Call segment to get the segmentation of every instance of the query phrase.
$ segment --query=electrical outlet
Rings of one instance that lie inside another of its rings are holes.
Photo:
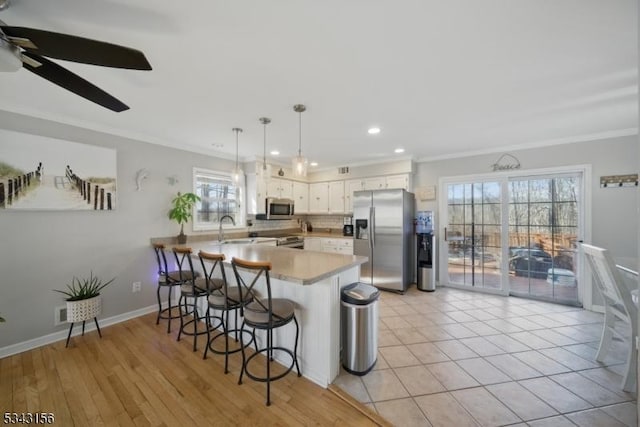
[[[133,282],[132,285],[132,292],[136,293],[141,291],[141,282]]]

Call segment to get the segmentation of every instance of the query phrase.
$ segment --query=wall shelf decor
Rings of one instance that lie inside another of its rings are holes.
[[[603,188],[636,187],[638,186],[638,174],[625,174],[627,175],[622,175],[600,176],[600,187]]]

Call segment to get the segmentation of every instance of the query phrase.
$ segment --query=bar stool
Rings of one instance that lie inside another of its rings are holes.
[[[297,350],[299,331],[299,325],[295,315],[295,305],[291,300],[280,298],[273,298],[272,293],[269,272],[271,268],[271,262],[251,261],[239,259],[234,257],[231,264],[237,281],[240,292],[246,291],[254,296],[254,300],[244,307],[244,318],[241,329],[246,325],[253,328],[253,338],[255,342],[255,329],[266,331],[266,344],[264,348],[256,349],[255,353],[245,358],[245,345],[241,339],[241,347],[243,363],[238,383],[242,384],[243,374],[256,381],[267,383],[267,394],[266,405],[270,407],[270,383],[287,375],[295,366],[299,378],[301,374],[297,358]],[[296,330],[293,350],[280,346],[275,346],[273,342],[273,330],[286,325],[293,321],[295,324]],[[283,373],[271,377],[271,365],[274,349],[288,354],[292,359],[291,363]],[[249,362],[262,353],[266,353],[266,376],[262,377],[252,374],[248,368]],[[257,299],[255,286],[263,276],[266,287],[267,298]],[[240,275],[239,268],[254,274],[249,284]]]
[[[172,297],[175,288],[181,285],[181,274],[178,270],[168,271],[168,265],[165,253],[165,245],[155,242],[152,246],[154,250],[158,266],[158,283],[157,292],[158,312],[156,322],[158,325],[161,319],[167,319],[167,333],[171,333],[171,320],[180,318],[180,314],[173,314],[173,308],[179,308],[172,305]],[[167,306],[163,307],[161,296],[161,289],[167,289]],[[189,277],[189,272],[183,272],[184,277]]]
[[[180,329],[178,334],[177,341],[180,341],[182,334],[193,336],[193,351],[197,351],[197,336],[205,334],[209,334],[210,326],[207,321],[204,330],[198,331],[198,324],[203,320],[207,320],[206,316],[200,313],[198,308],[201,298],[205,298],[217,287],[221,286],[221,283],[217,281],[209,281],[199,275],[194,271],[192,259],[192,252],[191,248],[185,247],[174,247],[173,251],[180,274],[181,283],[180,288],[180,297],[178,305],[180,308]],[[191,319],[185,322],[185,316],[192,315]],[[193,325],[193,332],[187,329],[188,325]]]
[[[198,255],[200,259],[205,280],[210,282],[209,286],[215,288],[210,293],[208,297],[207,324],[211,325],[211,318],[219,319],[220,324],[215,327],[222,325],[222,332],[219,332],[212,336],[209,334],[207,338],[208,342],[204,352],[203,359],[206,359],[209,350],[216,354],[225,354],[225,362],[224,373],[228,374],[228,355],[241,351],[241,347],[229,350],[229,333],[235,332],[235,342],[238,342],[238,332],[245,333],[249,333],[249,345],[253,339],[253,334],[249,331],[238,328],[238,311],[252,301],[252,296],[249,292],[242,293],[237,286],[229,286],[226,275],[223,263],[225,259],[225,254],[220,254],[208,253],[203,251],[199,251]],[[225,344],[224,351],[218,350],[214,348],[214,344],[215,340],[224,336]],[[232,310],[235,315],[234,329],[229,329],[229,315]],[[221,317],[209,315],[211,310],[217,310],[222,312]],[[214,276],[216,270],[220,271],[220,278]],[[215,329],[212,325],[211,330]]]

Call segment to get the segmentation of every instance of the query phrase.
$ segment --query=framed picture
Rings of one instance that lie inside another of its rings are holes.
[[[117,173],[116,150],[90,145],[65,141],[57,139],[9,131],[0,129],[0,206],[0,210],[87,210],[108,211],[116,209],[117,191],[116,179]]]

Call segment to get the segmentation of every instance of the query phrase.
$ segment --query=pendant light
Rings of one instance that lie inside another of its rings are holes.
[[[296,104],[293,108],[295,112],[299,113],[299,142],[298,155],[292,159],[292,165],[293,175],[296,177],[306,177],[307,173],[308,161],[301,153],[302,131],[302,127],[301,118],[302,114],[306,109],[305,105],[300,104]]]
[[[241,180],[243,173],[242,169],[239,167],[238,154],[239,141],[238,143],[239,134],[243,131],[241,128],[233,128],[232,131],[235,132],[236,136],[236,156],[235,167],[232,172],[232,174],[233,180],[235,184],[239,184]]]
[[[257,174],[259,179],[266,183],[268,182],[271,177],[271,165],[267,164],[266,159],[266,130],[267,124],[271,123],[271,119],[262,116],[259,120],[263,125],[264,133],[263,131],[264,136],[263,145],[263,160],[262,164],[258,168]]]

